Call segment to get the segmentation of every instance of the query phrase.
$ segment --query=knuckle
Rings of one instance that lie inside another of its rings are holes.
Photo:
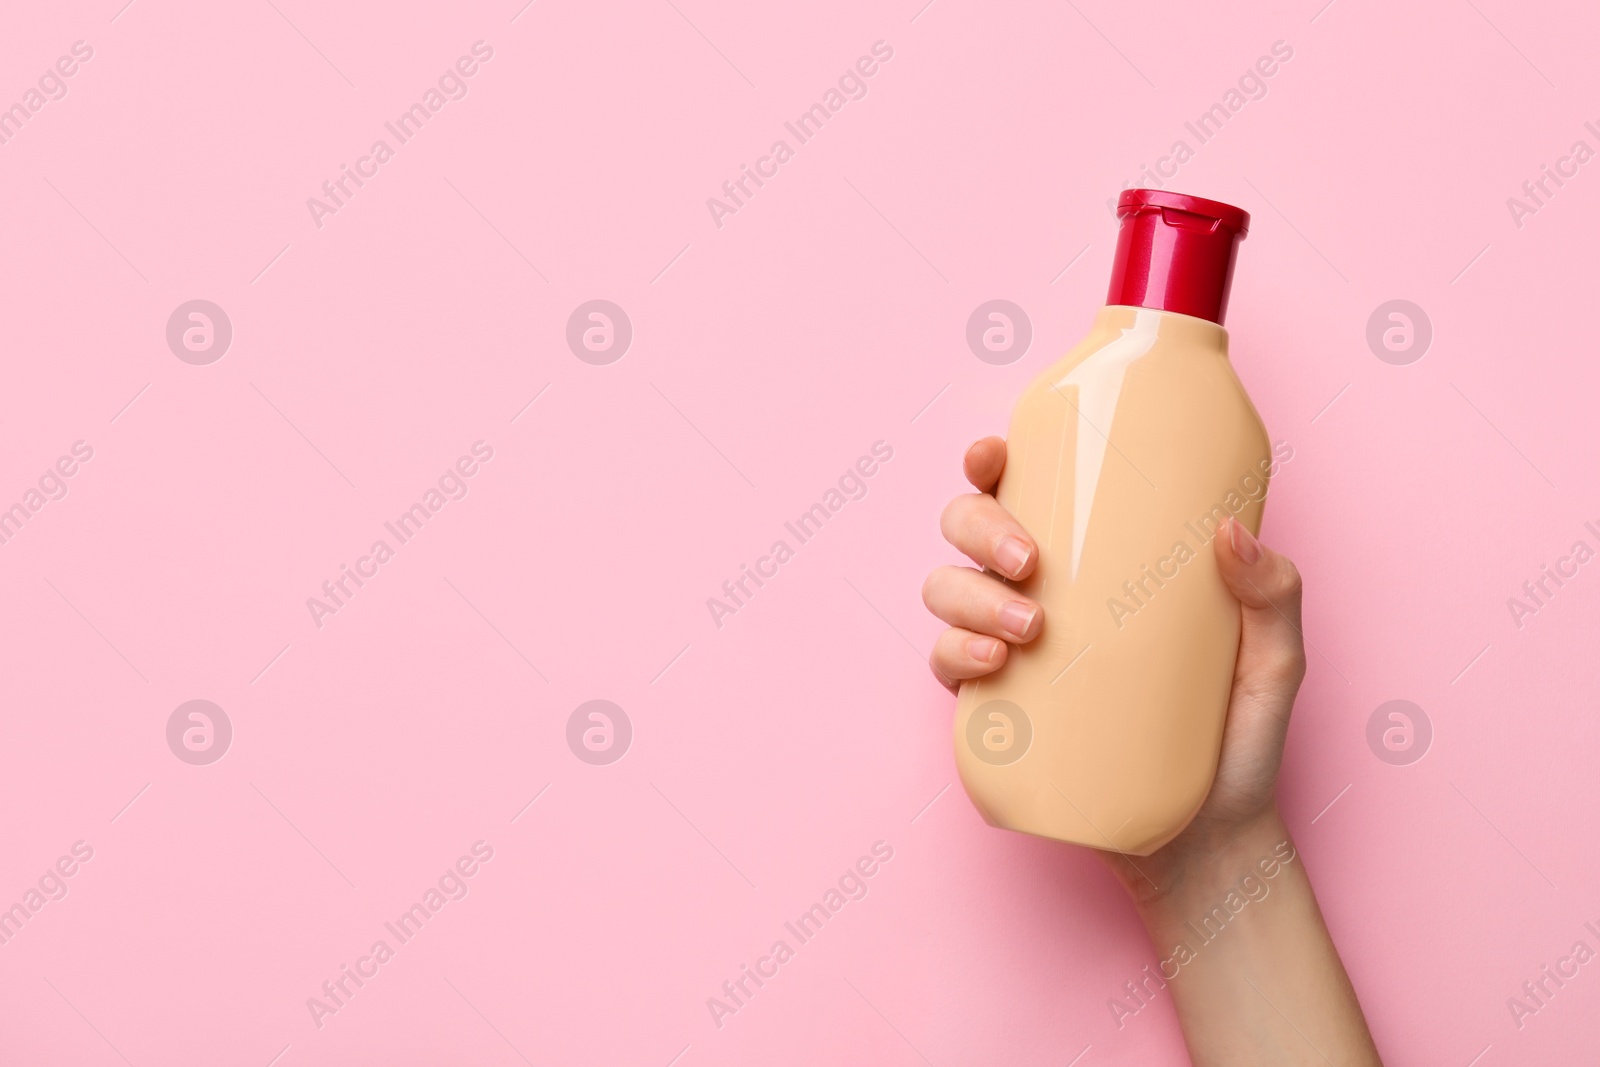
[[[963,529],[970,520],[972,503],[976,498],[970,494],[964,494],[955,497],[948,503],[941,514],[940,523],[944,537],[953,543],[958,540]]]
[[[984,614],[984,607],[989,599],[988,581],[977,571],[966,571],[962,581],[956,583],[950,592],[954,593],[950,599],[955,601],[955,606],[962,615],[963,619],[980,619]],[[976,581],[966,581],[966,579],[976,579]]]
[[[939,527],[946,540],[950,540],[954,523],[954,510],[956,506],[955,500],[951,500],[942,510],[939,519]]]
[[[1003,538],[1012,532],[1008,518],[998,504],[991,499],[982,502],[969,518],[969,528],[974,541],[991,550],[997,546]]]
[[[1297,687],[1304,677],[1307,669],[1307,660],[1303,645],[1297,643],[1287,646],[1271,658],[1266,673],[1271,681],[1281,686],[1292,688]]]
[[[969,569],[950,565],[941,565],[933,570],[924,581],[922,593],[925,606],[936,615],[941,615],[959,605],[965,598],[965,575],[971,573]]]
[[[1293,562],[1285,558],[1281,563],[1278,577],[1279,591],[1282,596],[1298,599],[1303,591],[1303,579],[1298,569]]]

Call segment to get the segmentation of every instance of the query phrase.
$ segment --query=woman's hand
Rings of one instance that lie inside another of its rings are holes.
[[[1240,524],[1230,519],[1213,542],[1220,573],[1241,606],[1240,642],[1217,774],[1199,813],[1178,837],[1146,858],[1098,851],[1134,900],[1161,959],[1162,988],[1170,988],[1194,1064],[1380,1063],[1362,1014],[1275,803],[1276,782],[1293,704],[1305,670],[1300,577],[1290,560],[1264,547]],[[940,567],[924,583],[924,601],[948,625],[929,658],[935,676],[954,692],[965,679],[985,676],[1004,665],[1010,645],[1029,642],[1041,631],[1043,608],[991,575],[967,568]],[[944,537],[980,565],[1014,579],[1027,577],[1037,564],[1037,545],[991,494],[1007,461],[1005,441],[992,436],[974,443],[964,458],[965,475],[979,492],[954,498],[941,517]],[[1291,857],[1275,869],[1272,896],[1242,912],[1215,945],[1192,943],[1195,918],[1217,914],[1213,909],[1268,856]]]
[[[952,627],[939,636],[929,661],[935,676],[954,693],[962,681],[990,674],[1006,663],[1008,643],[1025,643],[1039,634],[1042,624],[1042,608],[992,576],[969,568],[946,566],[935,569],[924,582],[923,595],[927,608]],[[992,436],[979,441],[968,450],[964,462],[965,476],[980,492],[955,497],[942,513],[941,528],[946,539],[979,565],[1015,580],[1027,577],[1036,568],[1037,550],[1033,539],[991,494],[1005,464],[1006,448],[1004,440]]]
[[[1225,535],[1213,539],[1220,573],[1241,604],[1241,638],[1218,769],[1211,792],[1193,821],[1178,837],[1148,858],[1135,858],[1112,852],[1100,853],[1129,891],[1141,904],[1169,890],[1192,858],[1210,856],[1221,845],[1242,835],[1245,830],[1276,819],[1275,785],[1292,706],[1306,667],[1301,622],[1301,580],[1292,562],[1262,545],[1241,525],[1229,519]],[[927,607],[950,627],[936,642],[929,664],[940,681],[955,692],[961,681],[990,674],[1005,664],[1009,645],[1029,642],[1041,631],[1043,608],[988,573],[947,565],[931,572],[922,590]],[[945,538],[980,565],[1014,579],[1026,578],[1037,564],[1037,546],[1031,537],[992,495],[1006,461],[1006,443],[993,436],[974,443],[964,458],[965,475],[978,492],[953,498],[940,520]]]

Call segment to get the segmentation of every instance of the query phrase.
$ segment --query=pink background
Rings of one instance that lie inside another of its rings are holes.
[[[1141,1064],[1185,1062],[1167,997],[1117,1027],[1106,1002],[1155,955],[1116,887],[1088,853],[984,827],[953,781],[949,698],[923,662],[939,627],[919,603],[922,575],[952,557],[935,524],[971,438],[1002,430],[1012,397],[1084,330],[1103,293],[1115,234],[1104,201],[1160,156],[1279,39],[1294,55],[1170,184],[1251,210],[1229,318],[1237,367],[1274,435],[1296,449],[1271,493],[1264,536],[1304,569],[1311,664],[1290,737],[1281,799],[1377,1038],[1391,1063],[1570,1063],[1597,1047],[1600,965],[1589,965],[1519,1030],[1506,1001],[1600,922],[1600,863],[1593,849],[1600,568],[1588,566],[1519,630],[1505,603],[1600,519],[1594,448],[1593,242],[1600,163],[1590,163],[1519,229],[1505,203],[1599,119],[1591,10],[1482,0],[1208,5],[708,2],[326,5],[297,0],[74,0],[11,10],[0,38],[0,103],[17,100],[79,39],[95,54],[0,150],[7,354],[0,423],[0,506],[15,504],[80,439],[95,453],[0,551],[5,621],[0,906],[17,901],[80,839],[95,853],[0,951],[0,1061],[74,1064]],[[715,1026],[705,1003],[881,839],[894,859],[736,1015]],[[880,439],[894,459],[737,614],[715,627],[705,604]],[[480,39],[495,50],[467,86],[319,229],[305,203]],[[305,604],[480,439],[495,457],[320,630]],[[494,858],[320,1030],[305,1005],[479,839]],[[1408,767],[1380,762],[1365,742],[1368,715],[1390,699],[1414,700],[1434,724],[1432,750]],[[963,337],[973,308],[1000,297],[1027,310],[1033,346],[1008,367],[980,362]],[[567,717],[591,698],[617,702],[635,731],[625,759],[592,767],[567,748]],[[1399,297],[1425,308],[1435,339],[1420,362],[1382,363],[1364,340],[1372,310]],[[224,308],[235,336],[220,362],[190,366],[166,346],[168,315],[196,297]],[[567,317],[597,297],[624,307],[635,335],[621,361],[591,366],[566,346]],[[193,767],[167,748],[167,717],[193,698],[223,707],[235,733],[221,761]],[[783,130],[880,39],[894,55],[808,145]],[[720,229],[705,201],[782,136],[797,153]]]

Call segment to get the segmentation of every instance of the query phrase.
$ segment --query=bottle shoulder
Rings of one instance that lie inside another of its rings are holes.
[[[1101,315],[1087,335],[1035,378],[1020,396],[1012,417],[1012,428],[1089,422],[1106,434],[1129,418],[1152,433],[1162,433],[1162,426],[1207,428],[1207,438],[1253,449],[1268,443],[1265,425],[1228,357],[1226,332],[1209,322],[1202,330],[1188,328],[1189,317],[1139,310],[1137,317]],[[1167,318],[1185,319],[1175,326]],[[1111,312],[1137,310],[1109,308]]]

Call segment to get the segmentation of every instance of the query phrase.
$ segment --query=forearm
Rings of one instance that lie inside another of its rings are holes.
[[[1244,831],[1162,879],[1159,892],[1139,894],[1139,911],[1161,960],[1160,970],[1173,999],[1195,1067],[1302,1064],[1366,1067],[1381,1065],[1355,994],[1324,923],[1308,877],[1287,830],[1274,809]]]

